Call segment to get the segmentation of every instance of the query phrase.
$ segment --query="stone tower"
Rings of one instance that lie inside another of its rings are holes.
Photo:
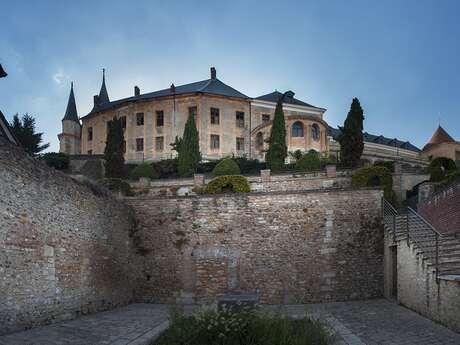
[[[78,117],[75,100],[73,89],[73,81],[71,84],[71,88],[66,111],[63,119],[62,120],[62,133],[57,136],[60,142],[60,147],[59,152],[71,155],[81,154],[81,126],[80,121]]]

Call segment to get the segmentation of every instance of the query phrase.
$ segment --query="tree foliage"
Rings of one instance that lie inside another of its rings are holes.
[[[105,168],[105,176],[109,178],[123,178],[125,174],[124,165],[124,158],[123,145],[124,137],[123,133],[122,122],[120,118],[115,118],[108,122],[108,128],[107,135],[106,144],[104,152]]]
[[[212,176],[214,177],[218,176],[231,175],[239,175],[241,172],[240,168],[236,162],[236,161],[231,158],[226,158],[222,160],[215,166],[215,167],[212,172]]]
[[[201,158],[199,147],[199,141],[198,132],[196,126],[195,120],[193,115],[189,115],[188,119],[185,125],[184,132],[182,139],[176,138],[175,144],[178,151],[178,171],[180,176],[189,176],[196,172],[199,163]]]
[[[284,94],[278,101],[276,108],[270,135],[268,142],[269,143],[269,147],[266,154],[266,162],[268,167],[273,171],[280,171],[284,165],[285,159],[287,157],[286,132],[285,120],[284,116],[283,107]]]
[[[342,133],[338,139],[340,146],[341,161],[344,166],[354,167],[358,166],[364,147],[363,136],[363,125],[364,117],[363,110],[358,99],[354,97],[352,103],[343,127],[339,127]]]
[[[65,170],[68,168],[69,164],[69,157],[67,154],[54,152],[50,152],[42,155],[40,157],[47,165],[54,168],[58,170]]]
[[[297,171],[311,171],[320,170],[322,165],[321,160],[320,154],[316,151],[312,149],[313,150],[309,150],[309,152],[304,155],[296,162],[295,167]]]
[[[42,137],[43,133],[36,133],[36,122],[34,117],[26,113],[20,118],[18,114],[15,114],[11,126],[12,131],[25,151],[30,154],[35,155],[41,152],[49,147],[49,143],[43,144],[43,139]]]
[[[452,159],[445,157],[437,157],[431,162],[429,167],[430,175],[430,181],[435,182],[439,182],[445,179],[448,174],[454,172],[457,168],[455,163]]]

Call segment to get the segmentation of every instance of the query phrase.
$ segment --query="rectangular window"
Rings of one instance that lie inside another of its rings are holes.
[[[236,127],[243,128],[244,128],[244,112],[238,111],[236,113]]]
[[[144,139],[142,138],[136,138],[136,151],[138,151],[139,152],[144,150]]]
[[[217,108],[212,108],[210,109],[211,117],[211,124],[219,125],[218,124],[220,123],[219,114],[219,109]]]
[[[157,111],[156,112],[156,127],[163,127],[164,125],[164,112],[161,110]]]
[[[88,141],[92,141],[93,139],[93,129],[92,127],[88,127],[87,133],[88,139]]]
[[[245,138],[239,137],[237,138],[236,139],[236,150],[239,151],[244,151],[244,139]]]
[[[155,145],[156,151],[163,151],[164,149],[164,137],[162,136],[160,137],[156,137],[155,141]]]
[[[194,117],[195,121],[197,120],[197,107],[195,106],[191,107],[188,108],[189,115],[190,117],[190,115]]]
[[[123,117],[120,117],[122,125],[122,129],[126,129],[126,116],[121,116]]]
[[[262,123],[265,123],[263,124],[270,122],[270,115],[268,114],[262,114]]]
[[[220,140],[219,135],[211,135],[211,146],[210,144],[211,149],[216,150],[214,149],[219,149],[220,145]]]
[[[143,126],[144,124],[144,113],[137,113],[136,116],[136,122],[137,126]]]
[[[88,150],[87,153],[88,155],[92,155],[92,150]]]

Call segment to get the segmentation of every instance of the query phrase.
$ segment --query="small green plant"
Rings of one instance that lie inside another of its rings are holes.
[[[394,169],[395,163],[394,161],[389,161],[377,160],[376,162],[375,160],[374,166],[383,166],[387,168],[391,173],[394,173]]]
[[[300,160],[302,158],[303,154],[301,150],[300,149],[296,149],[298,150],[292,151],[289,152],[289,156],[291,156],[294,160],[296,162]]]
[[[179,313],[174,314],[170,328],[153,344],[156,345],[277,345],[328,345],[333,343],[333,336],[320,322],[306,318],[301,320],[291,320],[280,315],[273,315],[265,314],[256,308],[242,307],[235,312],[231,309],[222,308],[218,311],[209,307],[203,307],[193,316],[187,317]]]
[[[144,177],[154,179],[159,177],[158,173],[152,165],[147,163],[143,163],[138,165],[130,172],[130,179],[134,180],[138,180],[139,178]]]
[[[320,156],[318,152],[314,150],[310,150],[307,154],[303,155],[301,159],[297,161],[295,165],[295,169],[298,171],[312,171],[321,169],[321,161]]]
[[[106,187],[110,190],[114,192],[121,192],[122,195],[127,196],[132,196],[134,195],[128,182],[118,178],[105,178],[100,180],[101,184]]]
[[[214,177],[228,175],[239,175],[241,172],[239,167],[237,163],[231,158],[225,158],[220,162],[216,165],[212,172],[212,176]]]
[[[224,176],[220,176],[215,178],[208,183],[205,188],[204,193],[211,194],[216,194],[228,192],[241,193],[246,193],[250,192],[250,186],[248,181],[246,177],[239,175],[228,175]]]

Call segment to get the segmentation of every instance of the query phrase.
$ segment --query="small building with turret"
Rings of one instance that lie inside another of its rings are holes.
[[[73,81],[71,84],[71,88],[66,110],[65,114],[62,120],[62,132],[58,136],[60,147],[59,152],[64,153],[70,155],[77,155],[81,153],[81,127],[80,120],[78,116],[74,94],[73,85]]]

